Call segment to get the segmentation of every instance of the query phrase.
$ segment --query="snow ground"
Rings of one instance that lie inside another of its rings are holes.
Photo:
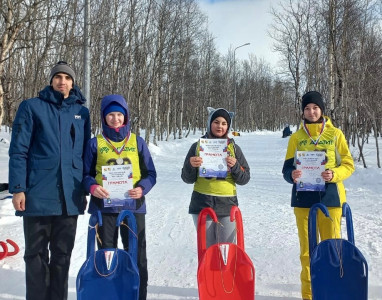
[[[281,172],[288,140],[281,138],[281,132],[265,132],[242,133],[241,137],[235,137],[235,141],[242,149],[251,167],[251,180],[247,185],[238,187],[238,196],[244,224],[245,250],[252,260],[256,270],[256,300],[300,299],[299,271],[300,273],[298,241],[293,211],[290,205],[290,197],[291,185],[283,180]],[[163,300],[180,299],[198,299],[197,283],[196,278],[197,262],[196,232],[191,218],[188,214],[188,208],[192,187],[182,182],[180,174],[184,158],[191,144],[199,138],[200,133],[181,140],[173,140],[149,146],[157,169],[158,177],[157,184],[147,197],[148,212],[147,217],[147,239],[149,278],[148,299]],[[349,204],[352,210],[356,245],[366,257],[369,267],[369,300],[382,300],[382,195],[382,169],[376,168],[375,145],[367,145],[365,154],[370,168],[365,169],[358,163],[354,174],[345,183]],[[25,293],[23,252],[24,244],[21,218],[15,217],[10,199],[0,201],[0,241],[10,238],[19,244],[21,250],[19,254],[13,257],[8,257],[0,261],[0,300],[11,299],[25,299]],[[79,217],[76,241],[70,270],[69,299],[76,299],[75,280],[79,269],[85,260],[88,214]],[[0,134],[0,182],[7,182],[9,135],[3,130]],[[355,149],[352,154],[357,154]]]

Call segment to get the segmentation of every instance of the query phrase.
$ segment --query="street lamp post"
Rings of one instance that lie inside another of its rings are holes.
[[[236,71],[235,66],[236,64],[235,53],[237,49],[245,46],[250,45],[250,43],[246,43],[244,44],[239,46],[234,49],[234,57],[233,55],[234,61],[233,67],[234,89],[234,95],[233,99],[234,107],[234,112],[232,128],[234,130],[236,129],[235,125],[236,125],[236,90]]]

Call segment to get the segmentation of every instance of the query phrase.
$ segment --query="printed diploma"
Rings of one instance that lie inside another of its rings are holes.
[[[118,165],[102,166],[102,174],[103,186],[109,193],[109,198],[104,200],[104,207],[118,206],[122,206],[126,204],[124,203],[129,200],[128,190],[133,189],[132,172],[132,167],[131,163],[126,165]]]
[[[326,155],[325,151],[297,151],[296,164],[297,170],[301,170],[302,174],[296,183],[296,187],[297,191],[325,191],[325,182],[321,175],[322,172],[325,171]]]
[[[214,177],[225,178],[227,175],[228,169],[226,160],[227,154],[228,139],[200,139],[199,146],[199,155],[203,160],[203,164],[199,168],[199,177]]]

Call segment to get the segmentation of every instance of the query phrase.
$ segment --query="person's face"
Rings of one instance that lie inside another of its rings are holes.
[[[226,133],[228,129],[228,124],[226,120],[222,117],[218,117],[212,121],[211,126],[211,132],[214,136],[219,138],[224,136]]]
[[[308,103],[304,109],[304,113],[303,111],[304,118],[310,122],[315,122],[319,120],[322,114],[322,112],[319,106],[313,103]]]
[[[105,118],[106,122],[106,123],[109,127],[116,128],[123,126],[124,122],[124,114],[123,114],[120,112],[111,112],[107,114]]]
[[[51,84],[54,90],[57,91],[61,92],[64,96],[64,98],[67,98],[69,95],[70,90],[73,88],[73,81],[71,77],[67,74],[63,73],[56,73],[52,79],[52,84]]]

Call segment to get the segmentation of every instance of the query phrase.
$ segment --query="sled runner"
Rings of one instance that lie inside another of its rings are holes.
[[[100,213],[91,215],[89,223],[87,250],[87,258],[79,271],[76,282],[77,296],[77,300],[111,299],[115,300],[122,299],[134,300],[138,299],[139,289],[139,274],[137,266],[137,249],[136,224],[134,216],[130,211],[123,211],[119,214],[116,225],[118,228],[127,217],[130,230],[129,239],[129,250],[116,249],[112,248],[95,250],[96,226],[102,226],[102,219]]]
[[[311,282],[313,299],[327,299],[346,300],[351,299],[366,300],[368,296],[368,266],[366,260],[354,243],[354,235],[351,211],[349,205],[344,202],[342,216],[346,218],[347,236],[347,240],[343,239],[330,239],[322,241],[317,245],[317,233],[316,222],[317,210],[320,209],[326,217],[329,217],[329,213],[326,207],[321,204],[316,204],[311,207],[309,214],[309,240],[310,262]]]
[[[242,218],[239,208],[235,206],[231,208],[230,222],[236,221],[237,240],[237,244],[229,243],[221,243],[215,244],[207,248],[206,245],[206,219],[208,214],[214,222],[217,222],[217,216],[212,208],[206,208],[201,211],[198,218],[197,234],[198,252],[198,258],[199,262],[197,275],[199,295],[199,300],[209,300],[216,299],[223,300],[227,299],[244,300],[253,300],[255,297],[255,270],[252,262],[244,250],[244,242]]]
[[[19,251],[19,247],[17,244],[17,243],[10,239],[6,239],[6,242],[2,241],[0,241],[0,246],[2,247],[3,251],[0,251],[0,260],[8,256],[12,256],[16,255]],[[9,251],[9,246],[8,248],[7,244],[11,245],[13,247],[13,251]]]

